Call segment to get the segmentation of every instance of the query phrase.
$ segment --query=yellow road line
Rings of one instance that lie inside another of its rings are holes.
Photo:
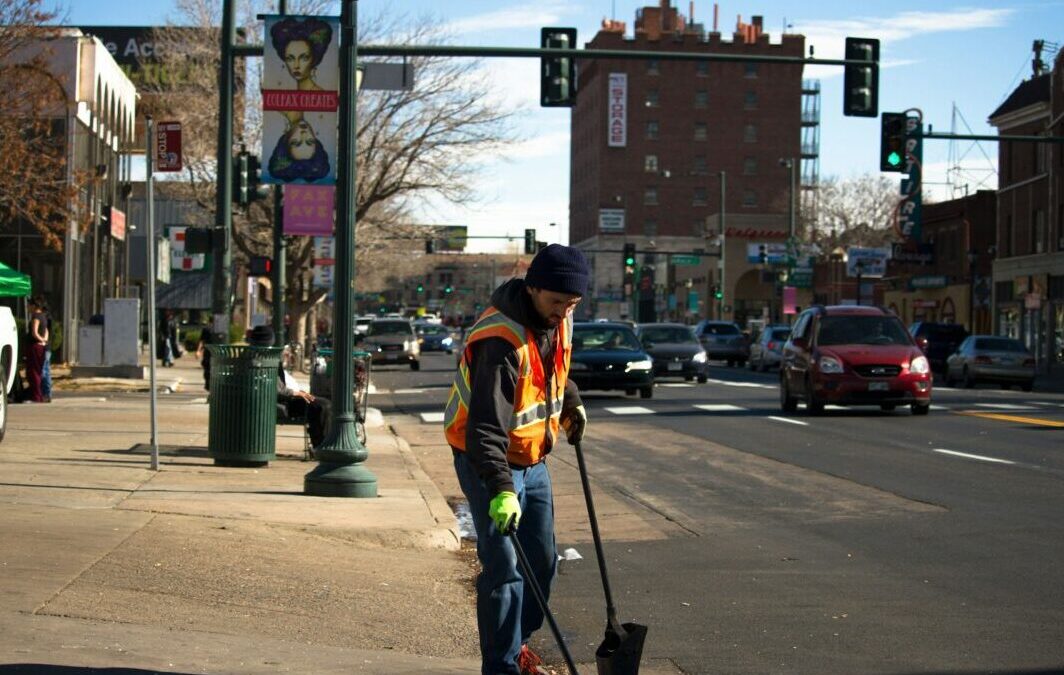
[[[1012,422],[1057,428],[1064,428],[1064,421],[1059,421],[998,413],[993,413],[977,411],[954,411],[958,414]]]

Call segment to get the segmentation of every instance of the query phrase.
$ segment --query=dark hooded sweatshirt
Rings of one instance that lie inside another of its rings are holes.
[[[513,412],[515,390],[519,369],[519,357],[513,345],[503,338],[487,338],[476,342],[469,348],[471,353],[469,361],[471,397],[466,430],[466,455],[492,496],[504,491],[515,491],[511,471],[506,458],[509,441],[508,428]],[[549,326],[535,310],[523,279],[512,279],[495,290],[491,298],[491,305],[510,318],[529,329],[536,341],[543,363],[552,365],[547,375],[553,381],[553,348],[557,328]],[[569,410],[581,404],[577,386],[571,380],[566,382],[562,408]],[[548,424],[544,422],[545,454],[550,452],[554,441]]]

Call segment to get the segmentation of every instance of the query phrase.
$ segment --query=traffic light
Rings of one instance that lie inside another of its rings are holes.
[[[448,285],[444,288],[445,294],[450,294],[454,291],[453,290],[452,286]]]
[[[722,300],[724,296],[723,292],[720,286],[714,285],[712,290],[713,292],[713,297],[717,300]]]
[[[425,239],[425,254],[435,254],[435,240],[431,239]]]
[[[636,248],[634,243],[625,243],[623,247],[623,263],[625,267],[635,266],[636,261]]]
[[[234,158],[233,177],[233,201],[241,206],[247,206],[250,202],[250,176],[249,171],[250,165],[248,152],[243,150]]]
[[[264,256],[252,256],[249,260],[249,269],[248,276],[254,277],[261,276],[269,276],[272,270],[272,259]]]
[[[536,237],[536,230],[533,228],[526,228],[524,231],[524,253],[527,255],[534,255],[537,251],[535,235]]]
[[[184,250],[186,254],[202,254],[211,253],[213,243],[212,230],[208,228],[190,227],[185,230]]]
[[[424,290],[424,286],[422,283],[418,283],[416,289],[419,294],[423,292]]]
[[[881,118],[881,134],[880,171],[887,172],[904,172],[906,164],[906,113],[883,112]]]
[[[247,196],[249,201],[258,201],[266,198],[269,192],[269,185],[261,183],[261,165],[259,155],[247,154]]]
[[[767,248],[765,244],[759,244],[758,249],[758,256],[760,264],[766,264],[768,261]]]
[[[846,37],[845,42],[845,57],[847,61],[854,60],[866,62],[866,65],[846,65],[844,72],[844,96],[843,115],[850,116],[876,117],[878,113],[879,39]]]
[[[576,87],[576,68],[574,59],[567,56],[541,58],[541,107],[572,107],[575,101]],[[576,28],[543,27],[541,31],[541,48],[566,49],[574,49],[576,44],[577,34]]]

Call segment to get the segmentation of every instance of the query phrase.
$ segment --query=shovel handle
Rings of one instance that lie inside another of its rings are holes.
[[[610,626],[620,626],[616,618],[616,611],[613,601],[608,576],[605,558],[586,466],[580,442],[575,442],[574,448],[578,463],[579,472],[586,503],[597,558],[607,606],[607,616]]]
[[[578,675],[573,659],[564,641],[559,628],[550,610],[545,597],[535,578],[532,568],[518,539],[515,527],[511,524],[508,528],[507,534],[515,550],[518,561],[528,585],[548,622],[550,628],[571,674]]]

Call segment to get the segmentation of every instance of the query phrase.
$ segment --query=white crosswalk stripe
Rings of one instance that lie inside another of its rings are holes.
[[[780,422],[788,423],[798,425],[805,426],[809,426],[809,423],[804,421],[782,417],[774,416],[768,416],[767,419],[774,420]]]
[[[1038,409],[1029,405],[1024,405],[1001,403],[974,403],[975,406],[980,407],[1004,410],[1021,411],[1030,411]]]
[[[423,423],[438,423],[443,422],[444,418],[444,412],[423,412],[419,414]]]
[[[760,383],[748,382],[737,382],[714,379],[709,379],[707,382],[729,386],[755,388],[772,389],[776,389],[778,385],[769,385]]]
[[[693,406],[698,409],[710,412],[743,411],[748,409],[746,408],[730,404],[697,404]]]
[[[619,407],[609,407],[605,408],[606,411],[617,415],[629,415],[652,414],[656,411],[640,406],[621,406]]]

